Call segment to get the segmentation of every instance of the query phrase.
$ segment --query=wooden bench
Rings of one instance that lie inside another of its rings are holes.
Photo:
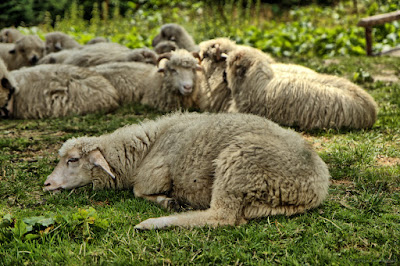
[[[366,43],[366,51],[368,56],[374,55],[372,53],[372,28],[373,26],[382,24],[396,20],[400,20],[400,10],[397,11],[383,14],[382,14],[369,17],[361,19],[358,23],[357,26],[365,27]]]

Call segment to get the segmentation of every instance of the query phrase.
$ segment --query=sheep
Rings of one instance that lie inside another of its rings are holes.
[[[15,43],[16,41],[24,36],[20,31],[14,28],[3,28],[0,32],[0,42],[5,43]]]
[[[96,43],[98,44],[88,45],[81,49],[69,50],[50,54],[44,57],[38,64],[50,64],[54,63],[74,65],[84,67],[94,66],[111,62],[130,62],[128,61],[142,62],[152,64],[156,64],[157,58],[157,54],[148,48],[130,49],[124,46],[114,43]]]
[[[158,60],[168,59],[163,67],[158,68],[152,65],[134,62],[116,63],[103,64],[89,69],[95,72],[101,74],[110,81],[113,86],[118,90],[120,97],[120,103],[137,102],[148,105],[163,111],[170,111],[182,108],[187,109],[196,107],[195,102],[198,90],[198,72],[201,69],[195,57],[188,51],[181,49],[170,53],[161,55]]]
[[[273,71],[270,65],[259,59],[252,51],[243,48],[230,53],[227,60],[226,78],[233,97],[229,112],[240,112],[251,113],[264,116],[282,125],[298,127],[302,130],[333,128],[352,128],[359,129],[371,127],[376,120],[377,106],[372,97],[358,86],[345,79],[333,76],[312,73],[310,74]]]
[[[70,36],[62,32],[61,32],[55,31],[57,32],[52,32],[45,35],[45,39],[46,51],[47,54],[60,51],[66,49],[70,49],[81,48],[82,46]]]
[[[4,61],[9,71],[20,68],[24,66],[31,66],[36,64],[39,59],[43,57],[45,48],[44,42],[37,36],[31,35],[26,35],[18,40],[12,44],[0,44],[0,56]]]
[[[59,117],[76,114],[84,114],[101,110],[106,111],[110,111],[118,107],[118,97],[117,92],[113,86],[102,76],[84,68],[74,66],[60,65],[41,65],[32,67],[15,70],[8,73],[16,82],[16,92],[12,95],[7,109],[11,118],[33,119],[51,117]],[[4,68],[0,75],[6,73]]]
[[[13,94],[14,94],[16,86],[16,83],[14,79],[9,73],[6,66],[1,58],[0,59],[0,117],[8,117],[8,105]]]
[[[198,46],[195,43],[192,37],[183,27],[177,24],[171,23],[169,24],[164,24],[161,28],[160,33],[153,39],[152,44],[153,47],[156,47],[160,42],[165,41],[170,41],[175,42],[178,47],[182,49],[185,49],[191,52],[198,52],[199,50]]]
[[[175,210],[185,204],[196,210],[163,217],[148,219],[136,225],[135,229],[160,229],[175,226],[190,227],[234,225],[246,224],[248,220],[273,215],[294,215],[319,206],[327,196],[330,176],[327,166],[307,142],[297,133],[280,127],[276,124],[264,118],[248,114],[219,114],[175,113],[171,115],[137,125],[126,126],[106,135],[95,137],[80,137],[67,140],[59,150],[60,161],[44,183],[44,191],[56,191],[62,189],[69,189],[92,184],[94,189],[132,189],[136,197],[143,198],[156,203],[170,210]]]
[[[230,90],[226,81],[226,59],[228,55],[235,50],[243,48],[251,50],[259,59],[269,63],[275,63],[275,60],[270,55],[266,54],[259,50],[248,46],[239,45],[227,38],[218,38],[202,42],[199,44],[200,50],[201,65],[204,70],[205,78],[202,82],[201,88],[207,88],[200,93],[204,97],[200,97],[197,104],[201,110],[204,110],[214,112],[226,112],[230,108],[232,99]]]
[[[176,42],[171,41],[161,41],[154,47],[154,51],[158,54],[168,53],[169,52],[174,51],[180,48],[174,43]]]

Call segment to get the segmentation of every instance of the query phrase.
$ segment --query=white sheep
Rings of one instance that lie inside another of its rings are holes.
[[[231,91],[228,87],[226,79],[226,59],[229,54],[238,49],[244,48],[252,51],[255,56],[264,61],[275,65],[275,60],[269,55],[257,49],[248,46],[238,45],[233,41],[226,38],[218,38],[202,42],[199,44],[200,50],[201,65],[204,71],[205,79],[203,79],[200,87],[202,90],[199,95],[197,104],[201,110],[216,112],[226,112],[230,108],[232,99],[231,95]],[[281,64],[276,64],[277,68],[281,66]]]
[[[72,49],[81,48],[82,46],[70,36],[62,32],[55,31],[57,32],[52,32],[45,35],[46,54],[47,54],[60,51],[66,49]]]
[[[191,35],[181,26],[177,24],[171,23],[169,24],[164,24],[161,28],[160,33],[153,39],[152,44],[153,47],[156,47],[160,42],[165,41],[170,41],[175,42],[177,46],[181,49],[185,49],[191,52],[198,52],[199,50],[198,46],[195,43]]]
[[[94,72],[87,69],[74,66],[62,65],[40,65],[36,66],[12,71],[8,74],[16,81],[16,92],[12,95],[7,107],[8,113],[10,117],[15,118],[32,119],[50,117],[59,117],[77,114],[84,114],[101,110],[106,111],[110,111],[118,107],[118,97],[117,92],[113,86],[102,76]],[[0,77],[4,73],[5,69],[1,69]]]
[[[358,86],[343,78],[311,72],[305,72],[299,73],[274,71],[271,66],[258,58],[251,50],[242,48],[230,53],[227,60],[226,78],[228,86],[231,90],[233,101],[228,112],[241,112],[257,114],[268,118],[282,125],[297,126],[302,130],[309,130],[317,128],[353,128],[358,129],[371,127],[376,120],[377,112],[377,106],[373,98],[366,92]]]
[[[45,51],[45,47],[44,43],[38,36],[32,35],[26,35],[18,40],[14,43],[10,44],[0,43],[0,56],[4,61],[7,66],[8,70],[12,70],[20,68],[24,66],[31,66],[36,64],[43,56]]]
[[[158,68],[153,65],[134,62],[118,63],[103,64],[89,69],[102,75],[109,80],[117,90],[120,96],[120,103],[135,102],[139,102],[164,111],[170,111],[182,108],[187,109],[195,106],[194,99],[197,95],[198,87],[197,76],[199,68],[197,59],[188,51],[181,49],[168,54],[161,55],[159,60],[168,59],[163,67]]]
[[[157,54],[148,48],[129,49],[128,47],[114,43],[96,43],[98,44],[87,45],[80,49],[75,49],[62,51],[55,53],[51,53],[42,58],[39,62],[39,64],[54,64],[52,63],[74,65],[82,67],[87,67],[99,65],[112,62],[142,62],[152,64],[156,64]]]
[[[186,227],[236,225],[245,224],[250,219],[265,217],[271,215],[294,215],[319,206],[327,196],[330,176],[326,165],[306,141],[297,133],[284,129],[264,118],[247,114],[182,114],[178,113],[152,121],[124,127],[110,134],[94,137],[86,137],[74,138],[66,141],[59,151],[60,161],[44,183],[46,191],[55,191],[61,189],[70,189],[91,184],[97,189],[107,188],[118,189],[132,189],[135,196],[149,200],[169,209],[179,208],[180,205],[188,205],[197,210],[146,220],[135,226],[136,229],[159,229],[174,226]]]
[[[24,36],[20,31],[16,29],[11,27],[12,28],[3,28],[0,32],[0,42],[5,43],[13,43]]]

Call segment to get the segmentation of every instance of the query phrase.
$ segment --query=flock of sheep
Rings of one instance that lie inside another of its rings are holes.
[[[176,24],[165,24],[153,41],[153,49],[145,48],[131,49],[99,37],[82,46],[63,32],[47,33],[45,43],[38,36],[24,35],[12,28],[3,29],[0,33],[0,49],[0,114],[4,117],[31,119],[91,113],[99,110],[112,111],[122,104],[135,102],[149,105],[164,111],[171,111],[191,108],[206,112],[202,114],[181,112],[171,114],[157,120],[124,127],[112,133],[98,137],[82,137],[69,140],[60,149],[60,162],[45,182],[45,190],[53,191],[93,184],[95,188],[133,189],[135,196],[145,198],[171,210],[178,210],[188,205],[197,210],[169,216],[146,220],[137,225],[136,229],[152,229],[173,226],[235,225],[245,223],[250,219],[278,214],[293,215],[318,206],[327,197],[330,176],[326,165],[306,141],[299,134],[276,125],[294,126],[302,130],[334,128],[370,128],[377,119],[377,105],[371,96],[360,87],[343,78],[318,73],[303,66],[276,62],[271,56],[255,48],[239,45],[226,38],[207,40],[197,45],[185,29]]]

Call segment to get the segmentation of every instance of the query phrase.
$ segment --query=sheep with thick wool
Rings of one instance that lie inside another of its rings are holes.
[[[105,111],[110,111],[118,107],[118,97],[117,92],[113,86],[102,76],[94,72],[87,69],[74,66],[60,65],[40,65],[35,67],[25,68],[9,72],[9,74],[16,82],[16,90],[7,104],[7,110],[9,117],[15,118],[32,119],[51,117],[59,117],[77,114],[85,114],[102,110]],[[1,69],[0,75],[8,74],[5,69]]]
[[[169,23],[171,24],[165,24],[161,27],[160,32],[157,36],[155,36],[152,42],[152,46],[155,47],[161,42],[166,41],[170,41],[176,43],[176,44],[178,48],[187,50],[191,52],[198,52],[199,48],[194,41],[192,37],[183,27],[179,25],[174,23]]]
[[[195,106],[195,99],[199,90],[198,75],[200,68],[198,61],[191,52],[181,49],[170,53],[161,55],[159,59],[165,65],[159,68],[153,65],[133,62],[105,64],[90,68],[93,71],[102,75],[110,81],[120,94],[120,103],[133,102],[139,102],[164,111],[173,111],[181,108],[187,109]]]
[[[352,128],[359,129],[372,127],[376,120],[377,112],[377,105],[371,96],[361,88],[347,80],[338,77],[313,73],[295,73],[274,71],[269,64],[257,57],[251,50],[242,48],[230,53],[227,60],[226,79],[232,94],[232,104],[228,111],[233,112],[251,113],[264,116],[282,125],[291,126],[297,126],[302,130],[309,130],[319,128]]]
[[[11,44],[7,43],[0,43],[0,56],[4,61],[9,71],[10,70],[18,69],[24,66],[31,66],[36,64],[44,55],[45,51],[45,47],[44,43],[38,36],[32,35],[26,35]]]
[[[25,35],[20,32],[20,31],[16,29],[11,27],[12,28],[3,28],[0,32],[0,42],[5,43],[14,43]]]
[[[70,189],[91,184],[97,189],[109,188],[114,189],[132,189],[135,196],[149,200],[169,209],[176,209],[183,205],[188,205],[196,210],[168,216],[148,219],[135,226],[136,229],[159,229],[174,226],[186,227],[236,225],[245,224],[248,220],[273,215],[294,215],[319,206],[327,196],[330,176],[326,165],[306,141],[297,133],[280,127],[276,124],[264,118],[248,114],[183,114],[177,113],[157,120],[124,127],[110,134],[97,137],[86,137],[74,138],[66,141],[59,151],[60,161],[44,183],[46,191],[55,191],[61,189]]]
[[[201,110],[205,110],[215,112],[226,112],[230,107],[232,98],[230,89],[228,88],[226,80],[226,59],[229,54],[237,49],[244,48],[251,50],[259,59],[271,64],[275,64],[275,60],[269,55],[257,49],[248,46],[238,45],[233,41],[227,38],[218,38],[202,42],[199,44],[200,50],[201,65],[203,69],[205,77],[202,81],[201,88],[204,89],[201,93],[202,97],[198,97],[198,103],[197,103]],[[280,67],[281,63],[276,65]]]
[[[129,49],[128,47],[114,43],[96,43],[98,44],[88,45],[80,49],[66,50],[55,53],[48,54],[39,61],[39,64],[65,64],[74,65],[82,67],[88,67],[114,62],[142,62],[152,64],[156,64],[157,54],[148,48]]]

